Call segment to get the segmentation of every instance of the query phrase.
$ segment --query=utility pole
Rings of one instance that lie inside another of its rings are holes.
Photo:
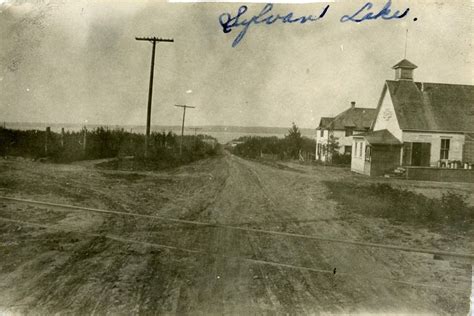
[[[64,139],[65,131],[63,126],[61,129],[61,139],[60,137],[61,148],[64,148]]]
[[[87,128],[85,125],[83,128],[83,150],[84,154],[86,153],[87,143]]]
[[[181,133],[180,150],[180,155],[182,155],[182,147],[183,143],[184,129],[185,118],[186,108],[195,108],[194,106],[180,105],[176,105],[174,106],[183,108],[183,113],[182,126]]]
[[[45,153],[46,157],[48,155],[49,145],[51,130],[51,128],[50,127],[46,127],[45,138]]]
[[[148,95],[147,118],[146,124],[145,145],[145,157],[149,156],[148,155],[148,142],[150,134],[151,114],[152,97],[153,91],[154,66],[155,56],[155,48],[157,42],[174,42],[174,39],[164,39],[153,37],[136,37],[135,39],[138,41],[148,41],[152,43],[152,50],[151,65],[150,74],[149,91]]]
[[[196,147],[197,134],[197,130],[201,130],[201,128],[194,127],[193,129],[194,131],[194,147]]]

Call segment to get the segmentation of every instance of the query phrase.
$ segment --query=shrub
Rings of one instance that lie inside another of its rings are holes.
[[[355,212],[377,217],[386,218],[400,222],[429,227],[435,229],[443,230],[446,227],[454,227],[457,229],[469,229],[474,223],[474,207],[468,205],[465,195],[451,192],[444,193],[441,198],[429,198],[423,195],[404,189],[396,188],[386,183],[380,183],[368,185],[357,185],[345,182],[325,182],[331,191],[331,197],[341,203],[346,211]]]
[[[251,136],[247,136],[237,139],[243,143],[237,144],[233,151],[233,153],[240,156],[253,159],[258,158],[262,155],[271,155],[282,160],[287,159],[297,159],[300,151],[303,153],[305,152],[310,153],[314,153],[315,144],[315,140],[302,136],[296,147],[289,138],[282,139],[275,136],[269,137]],[[297,152],[296,148],[299,148]]]
[[[108,128],[100,127],[89,131],[67,132],[63,135],[51,131],[48,135],[48,141],[46,147],[46,131],[27,131],[0,129],[0,154],[3,156],[7,155],[28,157],[34,159],[42,157],[46,157],[55,162],[68,162],[86,159],[97,159],[130,156],[143,157],[145,135],[126,132],[122,129],[109,130]],[[179,155],[179,141],[177,136],[171,132],[162,133],[154,133],[150,134],[149,151],[150,155],[148,159],[159,161],[169,160],[173,162],[185,163],[217,154],[218,150],[216,146],[206,143],[209,140],[217,144],[216,140],[206,135],[190,136],[183,136],[183,154]],[[87,133],[86,143],[84,146],[84,133]]]
[[[341,154],[338,152],[333,153],[331,163],[331,164],[340,165],[350,165],[351,163],[351,156],[349,155]]]
[[[473,208],[470,208],[467,202],[467,197],[468,196],[453,192],[448,192],[442,194],[440,201],[440,207],[444,214],[449,218],[446,219],[453,221],[474,221],[474,213]]]

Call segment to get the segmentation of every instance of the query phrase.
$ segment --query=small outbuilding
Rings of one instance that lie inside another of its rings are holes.
[[[402,144],[396,137],[387,130],[382,130],[353,135],[353,143],[351,163],[351,170],[355,172],[371,176],[378,176],[383,175],[387,172],[392,170],[400,165],[400,156]]]

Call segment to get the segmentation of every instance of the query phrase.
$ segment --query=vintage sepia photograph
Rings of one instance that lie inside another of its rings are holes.
[[[181,0],[0,0],[0,316],[34,315],[474,315],[474,68],[473,31],[474,3],[470,0],[363,0],[254,2]]]

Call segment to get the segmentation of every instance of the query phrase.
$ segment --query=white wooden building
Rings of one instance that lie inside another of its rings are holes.
[[[356,102],[351,102],[351,107],[334,117],[322,117],[319,125],[316,129],[316,152],[315,154],[316,160],[323,161],[331,161],[332,150],[329,145],[332,136],[338,145],[336,152],[342,155],[351,155],[352,151],[352,135],[369,131],[375,118],[376,108],[364,108],[356,107]]]
[[[353,138],[353,147],[358,148],[357,154],[353,155],[351,161],[351,169],[356,172],[372,175],[379,175],[399,166],[440,167],[451,165],[459,167],[474,163],[474,85],[468,85],[418,82],[413,81],[413,74],[417,66],[405,59],[394,66],[395,72],[395,80],[388,80],[384,83],[378,104],[375,119],[370,132]],[[375,138],[379,144],[374,144]]]

